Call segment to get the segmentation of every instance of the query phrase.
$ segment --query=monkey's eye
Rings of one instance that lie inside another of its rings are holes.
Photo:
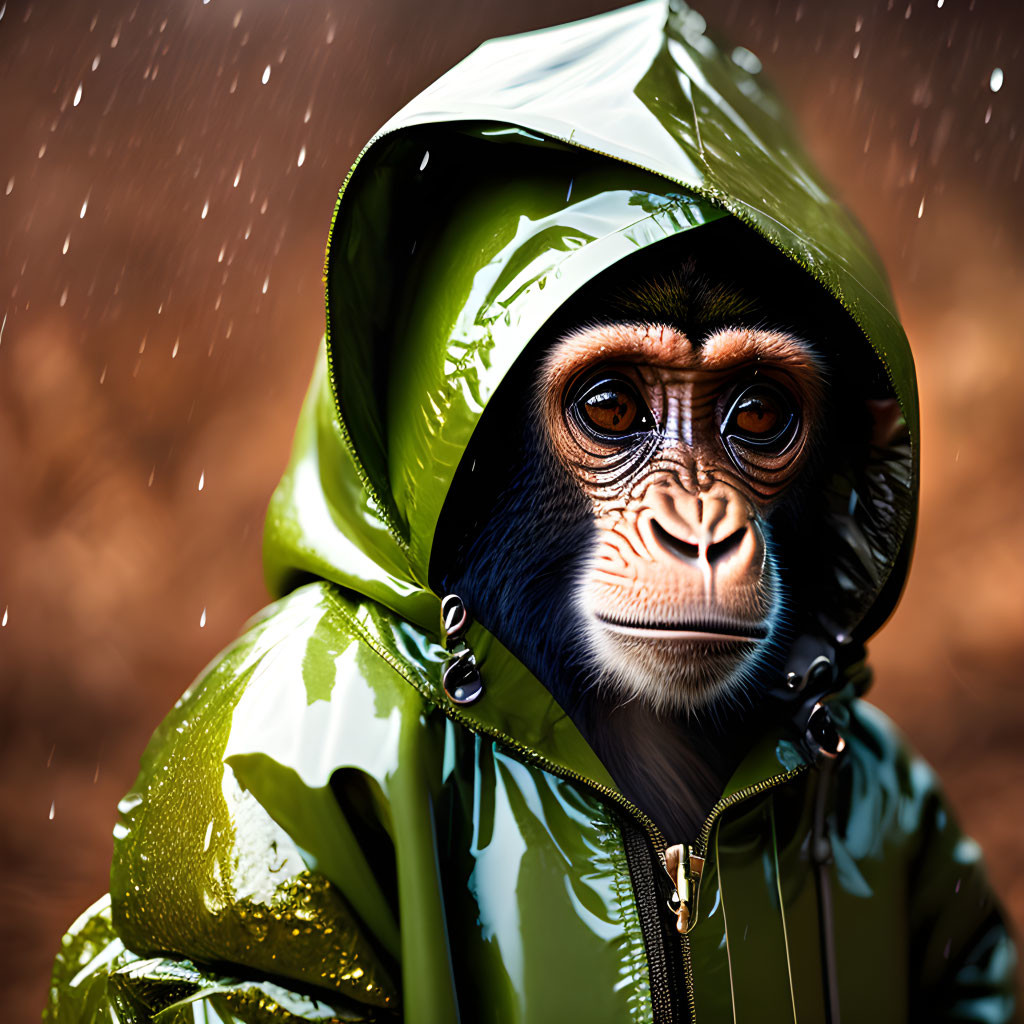
[[[580,425],[590,434],[600,439],[621,438],[653,427],[653,419],[643,400],[629,381],[621,378],[605,376],[585,382],[576,392],[570,404]]]
[[[744,388],[736,397],[722,425],[722,436],[756,449],[780,452],[791,443],[799,425],[799,413],[794,401],[782,387],[773,383],[760,382]]]

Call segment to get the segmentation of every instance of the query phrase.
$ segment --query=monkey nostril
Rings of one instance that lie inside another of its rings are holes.
[[[699,545],[682,540],[665,530],[656,520],[652,520],[652,531],[656,539],[664,549],[682,559],[697,562],[700,551]]]
[[[727,557],[739,547],[748,528],[744,525],[722,540],[708,546],[707,553],[708,562],[712,564]]]

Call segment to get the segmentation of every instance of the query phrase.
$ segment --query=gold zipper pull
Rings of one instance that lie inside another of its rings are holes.
[[[696,907],[699,883],[704,865],[705,859],[693,852],[691,847],[681,844],[666,848],[665,857],[666,869],[675,887],[678,898],[678,907],[671,907],[677,918],[677,929],[682,935],[689,931],[691,920]]]

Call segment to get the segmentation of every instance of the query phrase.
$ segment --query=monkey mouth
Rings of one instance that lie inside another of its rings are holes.
[[[768,637],[769,630],[767,624],[723,619],[699,619],[669,622],[665,621],[625,621],[595,612],[598,620],[613,631],[630,637],[703,642],[733,642],[756,643],[764,641]]]

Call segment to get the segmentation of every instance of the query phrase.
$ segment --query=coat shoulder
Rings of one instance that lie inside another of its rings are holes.
[[[423,681],[430,669],[413,650],[403,650],[394,638],[401,625],[377,605],[351,601],[334,585],[320,581],[297,590],[256,616],[242,636],[211,664],[175,706],[149,743],[136,784],[120,805],[111,878],[111,918],[119,939],[139,956],[171,955],[197,963],[229,963],[387,1009],[397,1000],[395,963],[400,950],[392,872],[368,861],[367,851],[388,850],[392,777],[416,740],[409,735],[431,733],[431,716]]]

